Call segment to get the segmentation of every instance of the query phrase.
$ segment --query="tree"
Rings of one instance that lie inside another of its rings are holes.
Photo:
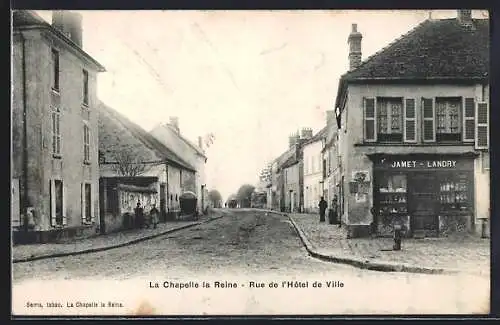
[[[149,170],[149,166],[140,160],[138,155],[134,155],[131,151],[127,150],[121,150],[114,153],[113,156],[115,163],[111,165],[114,172],[115,172],[121,176],[132,177],[139,176],[143,174]]]
[[[220,208],[221,207],[222,197],[220,193],[220,192],[215,189],[214,189],[210,191],[209,190],[208,197],[209,201],[211,202],[212,206],[216,208]]]
[[[255,189],[254,185],[246,184],[241,186],[238,190],[237,195],[237,200],[239,201],[240,205],[242,208],[246,207],[250,207],[252,193],[253,193]]]

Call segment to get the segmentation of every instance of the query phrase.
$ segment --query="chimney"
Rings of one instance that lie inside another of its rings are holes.
[[[52,17],[52,26],[60,31],[71,40],[75,44],[82,48],[82,18],[81,14],[68,11],[54,11]]]
[[[170,117],[170,120],[169,125],[173,127],[176,131],[178,133],[180,133],[179,125],[179,121],[178,117]]]
[[[307,139],[312,138],[313,134],[313,130],[310,128],[302,128],[301,133],[301,138],[303,139]]]
[[[327,110],[329,111],[326,111],[326,122],[327,126],[332,126],[334,123],[336,118],[335,111],[331,110]]]
[[[351,71],[357,68],[361,63],[362,54],[361,50],[361,46],[362,34],[357,31],[357,24],[352,24],[352,30],[348,38],[349,50],[349,70]]]
[[[200,149],[203,149],[203,145],[202,138],[201,136],[198,136],[198,145]]]
[[[459,9],[457,12],[457,19],[460,24],[465,27],[471,27],[472,25],[472,15],[471,10],[467,9]]]

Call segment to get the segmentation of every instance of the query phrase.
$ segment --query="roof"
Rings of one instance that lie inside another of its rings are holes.
[[[118,112],[102,102],[98,106],[99,120],[98,118],[99,128],[99,150],[104,155],[105,161],[114,161],[115,154],[124,150],[132,151],[137,155],[143,157],[143,162],[151,162],[166,161],[177,167],[180,167],[195,172],[195,168],[180,158],[176,154],[139,126]]]
[[[292,166],[300,162],[298,161],[300,160],[296,159],[295,155],[294,155],[290,157],[282,164],[281,168],[287,168]]]
[[[460,81],[487,80],[489,73],[489,52],[490,32],[488,19],[473,19],[473,28],[467,28],[461,25],[456,18],[436,20],[428,19],[361,63],[359,67],[343,75],[340,80],[336,104],[337,108],[348,82],[363,82],[381,80],[386,81],[390,80],[413,81],[445,80]]]
[[[69,38],[60,31],[47,22],[42,18],[34,12],[30,10],[15,10],[13,13],[13,28],[16,29],[44,28],[49,30],[60,38],[70,46],[80,53],[80,54],[92,64],[94,65],[99,72],[106,72],[105,67],[102,65]]]
[[[327,126],[326,126],[319,131],[312,137],[311,138],[306,140],[303,144],[304,145],[310,144],[321,140],[326,137],[327,133]]]
[[[161,126],[166,127],[173,131],[178,137],[180,139],[193,149],[197,154],[205,158],[207,158],[204,151],[200,148],[194,144],[188,139],[183,136],[180,132],[177,132],[173,126],[169,124],[164,124]]]

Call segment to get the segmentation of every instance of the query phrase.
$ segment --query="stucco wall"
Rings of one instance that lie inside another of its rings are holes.
[[[304,207],[307,212],[318,212],[318,205],[320,197],[323,196],[323,185],[320,183],[323,181],[322,174],[322,160],[323,156],[321,152],[322,148],[322,141],[317,141],[303,146],[303,157],[304,161],[303,176],[304,184],[303,188],[304,198]],[[314,164],[310,163],[314,160]]]
[[[26,76],[28,151],[28,200],[24,205],[35,207],[35,230],[48,230],[52,228],[50,221],[50,179],[62,179],[64,184],[67,227],[73,227],[82,225],[81,212],[81,184],[85,181],[91,183],[94,191],[93,207],[96,225],[99,223],[98,184],[98,154],[97,113],[93,110],[96,106],[96,72],[85,66],[79,58],[58,40],[44,36],[37,30],[25,33]],[[57,159],[52,157],[52,129],[50,104],[51,100],[50,60],[52,46],[59,51],[60,61],[60,95],[61,119],[60,123],[61,143],[61,158]],[[83,161],[83,119],[87,119],[90,130],[90,164],[85,165]],[[22,59],[19,53],[21,40],[15,37],[15,52],[13,65],[17,67],[14,84],[22,89],[22,75],[19,69]],[[85,67],[89,73],[89,110],[82,109],[83,90],[82,71]],[[18,99],[20,95],[18,89],[13,109],[22,112],[22,102]],[[22,124],[16,119],[13,125],[13,134],[19,134]],[[22,146],[21,137],[16,137],[14,147],[16,151],[21,150]],[[15,161],[17,171],[20,161]]]
[[[289,209],[291,202],[291,195],[295,194],[295,200],[293,208],[295,212],[300,206],[300,169],[298,163],[285,169],[285,175],[286,173],[285,180],[284,188],[285,192],[284,194],[285,204],[285,208]],[[289,192],[292,191],[292,193]]]
[[[434,144],[422,144],[421,111],[421,97],[431,98],[440,96],[445,97],[455,96],[468,97],[475,97],[477,101],[488,100],[488,91],[486,91],[486,98],[482,98],[482,87],[478,85],[359,85],[349,85],[346,109],[342,113],[342,121],[343,127],[339,135],[339,151],[342,156],[343,173],[345,177],[344,192],[346,196],[345,207],[347,214],[346,222],[350,224],[368,225],[373,221],[369,210],[373,203],[373,174],[372,163],[366,155],[370,153],[389,153],[394,154],[427,153],[443,154],[462,153],[474,150],[474,144],[462,144],[450,146],[445,146]],[[362,146],[356,146],[363,142],[363,97],[377,97],[378,96],[414,98],[417,112],[416,144],[391,146],[374,144]],[[349,185],[354,171],[369,171],[371,182],[368,187],[367,201],[362,203],[356,202],[354,195],[349,194]],[[475,177],[476,185],[476,206],[483,214],[489,204],[484,200],[480,203],[477,198],[483,196],[477,193],[489,193],[488,174],[481,175],[476,167]]]

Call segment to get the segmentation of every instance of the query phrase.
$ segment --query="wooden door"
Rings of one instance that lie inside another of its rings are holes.
[[[409,180],[409,199],[408,206],[411,219],[411,227],[413,235],[420,234],[426,237],[434,237],[438,235],[437,196],[437,186],[436,177],[429,174],[413,174]]]

